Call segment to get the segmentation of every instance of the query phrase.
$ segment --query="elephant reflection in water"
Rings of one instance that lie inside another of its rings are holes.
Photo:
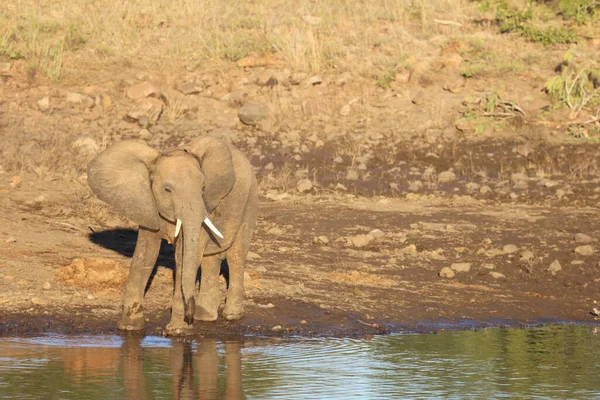
[[[224,342],[225,353],[224,360],[226,375],[225,393],[219,394],[218,380],[219,364],[219,356],[216,339],[205,339],[195,345],[190,342],[173,342],[169,350],[169,357],[171,366],[173,399],[212,399],[223,398],[236,400],[245,398],[241,384],[241,344],[236,342]],[[123,366],[124,382],[129,398],[142,400],[153,398],[148,389],[142,367],[142,356],[141,337],[132,336],[127,338],[124,344],[123,359]],[[193,382],[196,375],[198,384],[197,389]]]

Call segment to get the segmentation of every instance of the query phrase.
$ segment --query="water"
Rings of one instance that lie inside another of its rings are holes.
[[[0,399],[240,399],[266,399],[429,398],[467,399],[472,398],[566,398],[573,399],[600,398],[600,329],[596,327],[563,325],[528,329],[495,329],[422,335],[412,334],[354,339],[249,339],[242,341],[220,341],[212,339],[180,341],[156,337],[115,336],[63,336],[50,334],[37,337],[0,337]]]

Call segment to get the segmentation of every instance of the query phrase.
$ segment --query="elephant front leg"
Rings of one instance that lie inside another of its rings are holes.
[[[165,329],[165,333],[170,336],[192,335],[194,331],[193,328],[192,321],[186,321],[182,287],[183,251],[183,246],[180,240],[175,243],[175,263],[176,265],[174,290],[172,304],[172,309],[171,318]]]
[[[215,255],[204,257],[201,267],[202,274],[201,276],[200,291],[198,297],[198,303],[196,306],[195,318],[201,321],[215,321],[218,316],[218,309],[222,299],[222,294],[219,285],[219,279],[221,260]]]
[[[145,289],[153,269],[160,250],[161,239],[153,232],[140,228],[138,233],[138,237],[136,246],[132,260],[123,298],[123,311],[121,316],[117,323],[118,329],[125,330],[142,330],[145,326],[145,322],[143,310],[143,298]]]

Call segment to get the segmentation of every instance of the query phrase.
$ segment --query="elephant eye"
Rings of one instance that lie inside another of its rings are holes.
[[[172,191],[172,189],[170,185],[165,185],[164,187],[164,191],[167,193],[171,193]]]

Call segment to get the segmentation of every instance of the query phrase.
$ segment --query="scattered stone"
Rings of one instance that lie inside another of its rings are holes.
[[[378,229],[373,229],[367,234],[370,236],[374,237],[374,238],[378,237],[382,237],[386,235],[385,234],[382,230]]]
[[[82,136],[77,139],[73,142],[71,147],[78,150],[80,153],[91,155],[99,153],[100,148],[95,139],[87,136]]]
[[[423,184],[422,182],[417,180],[418,181],[411,182],[409,185],[408,190],[412,192],[417,192],[421,190],[423,186]]]
[[[358,236],[347,237],[346,240],[346,244],[349,246],[356,247],[360,248],[366,246],[374,240],[374,237],[369,235],[356,235]]]
[[[262,257],[258,254],[254,252],[250,251],[247,254],[247,258],[250,260],[255,260],[262,259]]]
[[[302,320],[301,319],[300,324],[305,325],[308,323],[306,320]]]
[[[341,107],[340,108],[338,111],[341,116],[346,116],[350,114],[351,109],[350,105],[346,104]]]
[[[347,187],[344,185],[340,183],[337,183],[335,187],[336,191],[337,190],[347,191]]]
[[[266,273],[267,271],[266,267],[262,266],[259,266],[255,268],[255,271],[258,273]]]
[[[105,110],[109,110],[112,106],[112,100],[110,96],[106,94],[100,94],[95,97],[94,104],[101,107]]]
[[[353,169],[349,169],[347,172],[346,176],[346,180],[354,181],[358,180],[359,176],[358,171],[357,171]]]
[[[321,245],[328,245],[330,241],[329,242],[329,238],[326,236],[323,235],[316,237],[313,239],[313,243]]]
[[[274,332],[278,332],[282,330],[283,329],[281,325],[278,325],[274,326],[270,329]]]
[[[41,111],[48,111],[50,108],[50,100],[49,96],[45,96],[37,102],[38,105]]]
[[[160,97],[161,93],[160,89],[151,83],[149,82],[141,82],[128,88],[126,92],[126,96],[131,99],[134,100],[152,96],[153,97]]]
[[[94,300],[95,298],[96,297],[92,294],[88,294],[87,297],[88,300]]]
[[[199,85],[195,83],[191,82],[186,82],[178,86],[178,91],[185,95],[189,95],[196,94],[202,92],[203,88]]]
[[[509,196],[512,200],[516,200],[519,196],[519,195],[513,192],[512,191],[509,195]]]
[[[503,246],[502,250],[504,254],[510,254],[515,252],[519,250],[519,249],[516,245],[512,244],[508,244],[504,246]]]
[[[483,268],[491,270],[495,269],[495,265],[490,263],[486,263],[482,265]]]
[[[273,235],[281,235],[283,234],[283,230],[280,228],[276,226],[271,228],[267,231],[268,234]]]
[[[574,251],[579,254],[584,256],[588,256],[593,254],[595,253],[595,249],[590,245],[585,245],[581,246],[578,246]]]
[[[458,273],[459,272],[469,272],[471,267],[471,263],[453,263],[450,267],[450,269]]]
[[[9,62],[3,62],[1,63],[0,64],[0,74],[9,74],[11,69],[11,63]]]
[[[444,267],[440,270],[439,275],[440,277],[445,278],[452,278],[455,276],[455,272],[451,269],[447,267]]]
[[[257,125],[261,121],[266,119],[269,115],[269,111],[267,105],[261,102],[249,101],[240,108],[238,115],[240,121],[246,125]]]
[[[562,199],[566,194],[566,191],[562,189],[558,189],[556,192],[556,195],[558,199]]]
[[[595,241],[596,240],[592,237],[586,234],[582,233],[577,233],[574,238],[574,241],[577,243],[590,243]]]
[[[66,100],[67,102],[72,104],[84,106],[86,108],[92,107],[94,104],[94,100],[88,96],[75,92],[71,92],[67,94]]]
[[[137,124],[144,129],[146,129],[150,126],[150,122],[148,117],[145,115],[141,115],[138,119]]]
[[[438,175],[438,181],[441,183],[448,183],[452,182],[456,180],[456,175],[453,171],[449,170],[443,172]]]
[[[44,306],[49,304],[49,300],[44,298],[36,297],[32,297],[30,301],[34,305],[40,306]]]
[[[473,191],[478,190],[480,189],[480,185],[474,182],[470,182],[466,184],[466,189],[469,191]]]
[[[42,286],[43,290],[47,290],[46,291],[51,289],[51,284],[48,282],[44,282]]]
[[[138,132],[138,137],[145,140],[152,138],[152,133],[147,129],[140,129]]]
[[[529,250],[525,250],[520,253],[520,261],[525,262],[532,262],[535,256],[533,252]]]
[[[13,237],[9,237],[5,239],[4,238],[3,242],[8,244],[12,243],[16,243],[18,241]]]
[[[308,78],[306,82],[308,86],[313,86],[318,85],[323,83],[323,80],[321,76],[319,75],[314,75],[309,78]]]
[[[485,185],[484,185],[479,189],[480,193],[484,195],[491,192],[491,188],[489,186]]]
[[[505,277],[505,275],[499,272],[497,272],[493,271],[488,274],[491,276],[495,279],[504,279]]]
[[[161,100],[154,98],[139,98],[136,102],[134,109],[128,113],[128,117],[134,121],[139,122],[141,118],[143,123],[143,117],[147,117],[148,121],[148,125],[155,125],[158,121],[161,115],[163,110],[164,104]],[[149,126],[145,126],[146,129]]]
[[[336,157],[333,161],[335,162],[333,163],[342,164],[344,162],[343,158],[340,156]]]
[[[354,288],[353,290],[353,294],[358,297],[362,296],[363,293],[362,292],[359,288]]]
[[[545,179],[541,179],[538,183],[538,185],[543,186],[547,188],[551,188],[557,186],[558,184],[558,182],[554,181],[544,178]]]
[[[554,260],[546,270],[552,273],[552,275],[556,275],[556,273],[562,270],[562,268],[558,260]]]
[[[252,279],[250,275],[249,276],[248,272],[245,271],[244,274],[244,281],[251,281]]]
[[[298,181],[297,186],[297,190],[302,193],[311,190],[313,187],[313,183],[308,179],[302,179]]]

